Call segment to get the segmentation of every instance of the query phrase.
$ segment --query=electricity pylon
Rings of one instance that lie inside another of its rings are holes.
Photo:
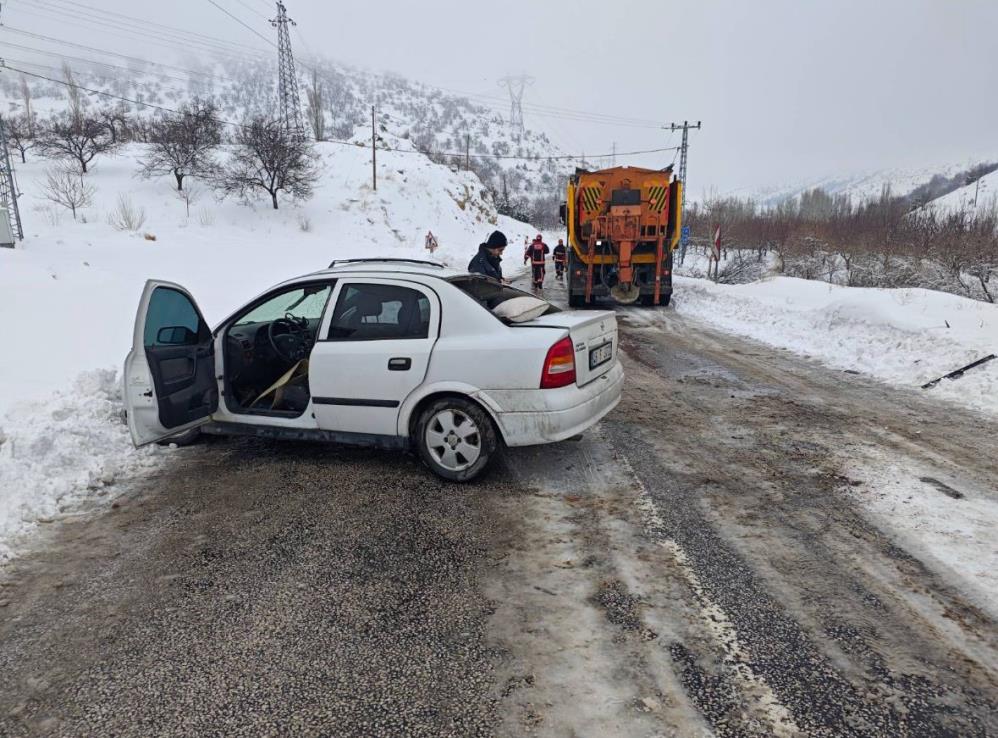
[[[279,79],[278,93],[282,126],[294,137],[300,140],[305,140],[305,128],[301,108],[298,83],[288,27],[296,23],[287,16],[284,4],[279,0],[275,3],[277,7],[277,17],[269,22],[278,29]]]
[[[518,131],[522,135],[525,129],[522,108],[522,100],[525,88],[533,83],[535,79],[528,75],[522,74],[514,76],[508,76],[498,80],[498,84],[507,88],[509,92],[511,101],[510,118],[510,127]]]

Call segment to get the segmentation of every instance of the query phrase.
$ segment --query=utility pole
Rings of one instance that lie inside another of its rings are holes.
[[[18,198],[7,143],[4,120],[0,117],[0,208],[4,208],[9,214],[11,229],[18,240],[23,240],[23,230],[17,200]]]
[[[685,210],[685,201],[686,181],[688,154],[688,131],[691,129],[699,130],[701,127],[701,121],[697,121],[694,125],[685,120],[681,125],[676,123],[672,123],[664,129],[672,131],[682,130],[682,138],[680,150],[680,161],[678,177],[683,184],[683,193],[681,209]]]
[[[305,128],[301,108],[298,83],[288,27],[297,24],[287,16],[285,6],[281,0],[277,0],[277,17],[269,22],[278,29],[279,81],[278,94],[282,127],[298,140],[305,140]]]
[[[616,167],[616,143],[615,140],[612,144],[611,167]]]
[[[465,170],[470,172],[470,134],[466,134],[465,159]]]
[[[688,132],[690,129],[701,130],[701,121],[697,121],[695,125],[691,124],[686,120],[682,124],[672,123],[664,129],[672,131],[682,130],[682,137],[680,151],[680,163],[678,176],[682,186],[680,208],[681,220],[685,213],[685,205],[687,185],[686,177],[687,177]],[[685,260],[686,243],[682,243],[680,253],[680,264]]]
[[[373,190],[377,191],[376,161],[376,143],[377,139],[375,106],[372,105],[371,110],[372,132],[372,180]]]
[[[498,80],[498,84],[507,88],[510,95],[511,104],[510,115],[510,128],[518,130],[522,136],[525,128],[522,107],[522,100],[525,88],[534,82],[535,78],[524,74],[513,76],[508,76]]]

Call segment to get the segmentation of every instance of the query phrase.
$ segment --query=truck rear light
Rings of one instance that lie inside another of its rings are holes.
[[[569,337],[565,337],[553,345],[548,351],[544,362],[540,384],[541,389],[559,388],[573,384],[576,380],[576,374],[573,345]]]

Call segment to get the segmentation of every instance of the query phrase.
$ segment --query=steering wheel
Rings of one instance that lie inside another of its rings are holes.
[[[307,355],[308,349],[308,344],[305,334],[307,326],[307,320],[303,318],[297,318],[292,315],[288,314],[284,317],[273,321],[268,325],[268,337],[271,347],[279,357],[292,364],[304,359]]]

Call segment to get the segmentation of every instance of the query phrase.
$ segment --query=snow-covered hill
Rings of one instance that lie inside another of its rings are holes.
[[[398,148],[421,151],[441,162],[462,166],[467,145],[471,167],[484,182],[500,190],[504,184],[511,194],[534,203],[554,220],[566,178],[576,163],[539,158],[564,155],[544,132],[515,130],[492,103],[487,105],[393,74],[370,72],[320,58],[299,66],[300,86],[303,108],[307,110],[308,90],[321,87],[325,140],[371,142],[371,105],[376,107],[379,136],[391,137]],[[131,63],[128,69],[80,62],[68,62],[76,84],[151,105],[174,108],[196,95],[216,99],[225,119],[238,122],[255,113],[272,113],[276,108],[275,61],[271,59],[187,58],[181,67],[164,68]],[[25,76],[31,94],[34,113],[43,118],[67,108],[66,86]],[[0,114],[18,115],[24,112],[21,87],[22,75],[11,73],[0,76]],[[87,108],[121,107],[130,115],[141,118],[158,115],[157,109],[88,93],[81,102]],[[19,61],[10,65],[58,80],[65,79],[65,70]]]
[[[972,183],[951,192],[933,201],[926,206],[942,212],[952,211],[973,212],[982,212],[998,209],[998,171],[995,171]]]
[[[909,196],[919,188],[929,184],[935,178],[951,179],[985,163],[998,162],[998,150],[968,157],[959,161],[948,160],[930,161],[924,165],[915,167],[881,169],[825,176],[781,187],[764,189],[752,194],[751,198],[764,208],[774,206],[787,199],[798,198],[807,191],[819,188],[832,195],[846,194],[856,204],[866,201],[878,199],[888,186],[893,197]]]

